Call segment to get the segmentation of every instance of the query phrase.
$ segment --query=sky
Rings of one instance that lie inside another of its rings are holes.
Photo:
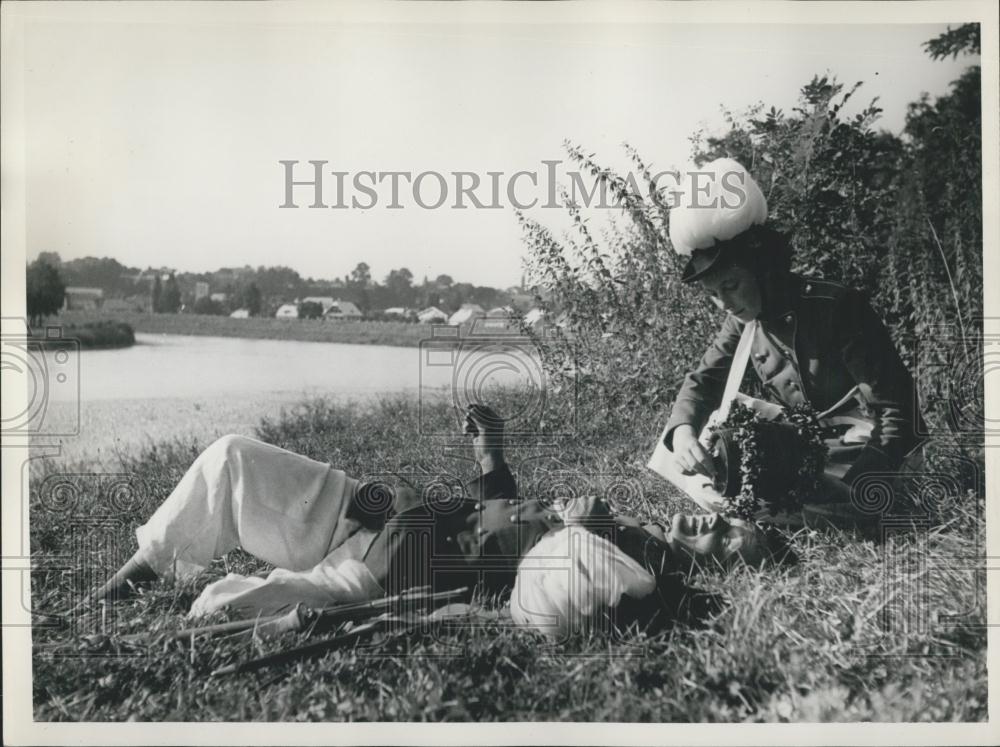
[[[699,127],[721,130],[720,106],[738,111],[758,101],[790,110],[801,86],[817,73],[830,72],[843,82],[865,81],[856,99],[859,107],[877,96],[885,112],[880,127],[899,132],[908,104],[923,93],[942,94],[970,60],[932,62],[920,45],[945,30],[945,25],[547,24],[218,22],[34,21],[25,29],[26,233],[28,257],[53,250],[66,259],[109,255],[130,266],[168,266],[195,272],[230,266],[287,265],[306,277],[342,277],[363,260],[379,280],[395,267],[407,266],[418,280],[447,273],[457,280],[502,287],[519,282],[523,247],[513,209],[504,195],[501,209],[454,209],[454,186],[443,208],[421,209],[404,181],[398,209],[388,209],[388,186],[378,187],[378,203],[372,209],[310,209],[312,189],[295,187],[299,209],[284,209],[286,160],[300,161],[295,179],[311,176],[308,160],[327,160],[326,170],[348,172],[347,183],[360,171],[472,171],[488,183],[487,172],[535,171],[544,176],[543,160],[566,159],[562,141],[576,142],[610,166],[624,168],[626,140],[657,168],[684,166],[690,155],[689,135]],[[565,224],[564,211],[535,207],[526,213],[555,228]],[[431,178],[420,189],[425,203],[434,203],[438,190]],[[332,175],[323,184],[327,204],[336,201]],[[525,198],[546,195],[520,181]]]

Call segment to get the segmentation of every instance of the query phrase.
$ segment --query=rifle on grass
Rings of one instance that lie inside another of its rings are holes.
[[[306,630],[316,632],[329,629],[340,624],[368,619],[389,612],[410,612],[455,601],[469,592],[467,587],[432,594],[428,585],[407,590],[399,594],[372,601],[342,604],[316,609],[301,603],[286,613],[185,629],[174,633],[174,639],[185,640],[193,637],[212,636],[244,632],[253,632],[266,636]]]
[[[470,607],[466,604],[459,604],[451,607],[442,608],[428,614],[400,616],[386,612],[375,619],[357,626],[345,632],[326,639],[230,665],[224,666],[212,671],[210,676],[215,677],[249,672],[268,667],[287,663],[298,659],[322,655],[331,651],[352,645],[367,635],[379,632],[387,632],[389,638],[405,635],[428,623],[468,616]]]

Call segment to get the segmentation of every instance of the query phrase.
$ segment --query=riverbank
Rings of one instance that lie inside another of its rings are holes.
[[[680,625],[659,635],[579,636],[551,645],[500,620],[443,628],[433,635],[387,640],[376,650],[348,648],[268,672],[267,679],[241,676],[222,681],[207,675],[217,667],[302,643],[287,637],[264,643],[242,636],[174,643],[167,636],[188,623],[183,616],[201,587],[229,571],[253,573],[265,565],[236,550],[194,581],[157,583],[130,601],[82,610],[71,628],[39,625],[34,632],[34,717],[40,721],[440,721],[593,721],[666,722],[979,721],[986,718],[986,630],[974,572],[967,563],[918,564],[919,558],[977,558],[985,545],[982,505],[967,496],[947,496],[940,505],[949,525],[910,532],[894,529],[881,544],[843,533],[800,532],[791,540],[801,562],[794,568],[703,570],[690,581],[719,595],[722,605],[708,626]],[[170,492],[211,435],[159,442],[164,423],[160,414],[146,426],[159,428],[154,448],[128,452],[114,471],[135,476],[142,491],[110,518],[98,471],[46,459],[33,471],[30,497],[32,554],[39,559],[73,557],[73,571],[40,571],[32,577],[33,612],[61,616],[78,602],[84,581],[104,580],[135,548],[134,530]],[[359,475],[414,474],[423,485],[442,474],[471,478],[468,456],[418,436],[425,413],[414,399],[401,396],[354,406],[321,401],[292,409],[253,430],[256,436]],[[692,508],[643,468],[648,436],[627,426],[595,435],[588,446],[574,439],[546,458],[524,447],[509,450],[523,496],[550,494],[554,481],[579,495],[606,495],[618,511],[667,523],[673,510]],[[501,413],[514,412],[524,395],[493,401]],[[216,425],[212,418],[183,412],[176,421]],[[128,648],[127,635],[136,635],[150,647]],[[449,405],[444,401],[429,414],[445,419]],[[52,495],[42,488],[55,483],[63,489]],[[960,610],[962,618],[937,617]]]
[[[104,350],[126,348],[135,344],[135,330],[130,324],[114,319],[104,319],[93,321],[73,321],[61,318],[57,320],[50,320],[46,325],[30,329],[31,336],[41,342],[47,339],[46,326],[60,326],[62,338],[78,341],[81,350]]]
[[[112,320],[127,323],[136,333],[150,333],[306,341],[415,347],[432,332],[430,326],[403,322],[341,321],[314,319],[280,319],[265,317],[240,319],[223,316],[192,314],[157,314],[136,312],[66,311],[50,320],[50,324],[73,325],[90,324]]]

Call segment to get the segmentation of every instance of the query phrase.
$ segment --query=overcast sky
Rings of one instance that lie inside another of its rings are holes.
[[[970,60],[932,62],[920,45],[946,28],[933,25],[856,26],[590,25],[426,25],[46,23],[37,21],[26,28],[27,254],[57,250],[65,260],[88,255],[112,256],[126,264],[203,271],[225,266],[288,264],[305,276],[340,277],[365,260],[380,279],[393,267],[408,266],[418,279],[443,273],[478,284],[505,286],[519,282],[522,245],[512,209],[424,210],[414,203],[403,183],[403,210],[388,210],[385,186],[375,209],[278,209],[284,198],[283,159],[329,161],[328,169],[346,171],[462,171],[543,171],[542,160],[564,158],[561,142],[568,137],[614,167],[624,163],[620,143],[628,141],[658,167],[683,165],[690,155],[689,135],[702,123],[719,128],[721,104],[738,110],[757,101],[790,109],[799,88],[815,74],[829,71],[845,82],[863,81],[859,105],[878,95],[885,110],[882,127],[899,132],[908,105],[924,91],[940,95]],[[556,226],[563,221],[560,211],[536,209],[528,213]],[[309,205],[311,191],[298,189],[299,203]],[[426,187],[431,202],[438,188]]]

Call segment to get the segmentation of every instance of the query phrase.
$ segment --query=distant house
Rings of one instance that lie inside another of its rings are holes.
[[[437,323],[443,323],[448,322],[448,316],[437,307],[432,306],[422,310],[417,314],[417,318],[420,323],[430,324]]]
[[[538,308],[533,308],[525,314],[524,320],[525,324],[533,327],[543,323],[545,316],[545,310]]]
[[[214,293],[211,293],[209,297],[211,301],[216,302],[221,304],[225,304],[228,299],[228,294],[223,292],[218,292]]]
[[[134,298],[130,299],[126,298],[110,298],[104,300],[101,309],[106,312],[133,312],[146,310],[145,307]]]
[[[360,310],[353,302],[336,299],[324,312],[324,318],[338,320],[360,320],[363,316]]]
[[[102,308],[104,291],[100,288],[88,287],[71,287],[65,287],[64,303],[63,310],[96,310]]]
[[[487,312],[485,321],[483,325],[485,329],[506,329],[511,326],[516,327],[512,322],[513,308],[506,306],[502,307],[495,307]]]
[[[209,283],[202,281],[196,281],[195,286],[194,299],[197,301],[204,297],[209,296],[210,288]]]
[[[453,325],[457,325],[465,323],[477,317],[485,316],[484,309],[477,304],[464,304],[455,312],[454,312],[448,320],[448,324]]]
[[[275,318],[298,319],[298,305],[295,303],[285,303],[280,306],[275,313]]]
[[[386,309],[382,312],[385,317],[390,318],[396,318],[405,319],[411,316],[412,312],[408,309],[403,307],[391,307]]]
[[[250,317],[250,313],[248,309],[244,308],[239,308],[228,315],[232,318],[245,319]]]
[[[302,299],[301,303],[318,303],[322,308],[324,316],[337,301],[333,297],[319,296],[310,296]]]

